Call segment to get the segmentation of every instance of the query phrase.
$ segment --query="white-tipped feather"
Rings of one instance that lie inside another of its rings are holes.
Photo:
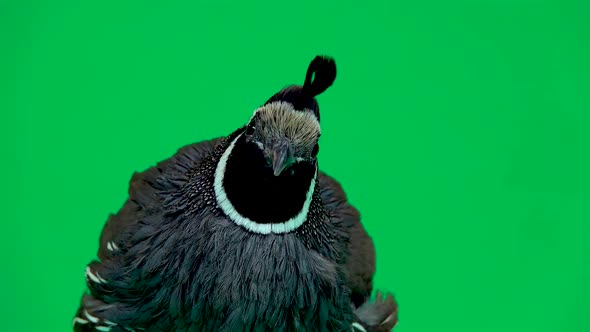
[[[117,245],[114,242],[110,241],[108,241],[106,246],[109,251],[115,251],[119,249]]]
[[[84,310],[83,313],[89,321],[93,323],[96,323],[100,320],[97,317],[93,316],[90,314],[89,314],[87,310]]]
[[[106,283],[106,280],[102,278],[98,272],[96,272],[96,276],[100,282],[101,283]]]
[[[394,320],[395,313],[394,313],[390,315],[379,325],[384,325],[391,321],[393,318]]]
[[[227,196],[224,188],[223,183],[227,162],[236,142],[241,137],[240,133],[230,144],[220,159],[217,165],[214,178],[214,189],[218,205],[227,216],[234,222],[252,232],[260,234],[268,234],[272,233],[276,234],[287,233],[293,231],[303,224],[306,219],[313,196],[317,174],[317,168],[309,188],[302,209],[297,215],[285,222],[277,223],[269,223],[265,224],[259,223],[241,215],[234,207]]]
[[[354,322],[353,324],[352,322],[352,331],[354,331],[367,332],[365,328],[360,324],[358,322]]]
[[[90,267],[87,267],[86,270],[86,277],[92,281],[96,283],[100,283],[99,279],[96,277],[90,269]]]
[[[92,272],[89,266],[87,266],[86,270],[86,274],[87,278],[88,278],[95,283],[102,284],[102,283],[106,283],[106,280],[104,279],[96,272],[96,274]]]
[[[79,317],[75,317],[73,321],[73,325],[79,324],[83,325],[88,323],[88,321]]]

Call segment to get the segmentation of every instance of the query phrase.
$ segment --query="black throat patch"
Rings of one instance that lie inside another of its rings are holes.
[[[299,214],[303,208],[307,193],[316,171],[316,166],[306,162],[296,163],[283,171],[279,176],[275,176],[271,168],[260,149],[253,143],[249,143],[241,138],[236,142],[231,154],[227,161],[223,184],[227,197],[237,212],[255,222],[263,224],[285,222]]]

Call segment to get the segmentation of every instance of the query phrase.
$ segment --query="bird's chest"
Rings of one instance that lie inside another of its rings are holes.
[[[336,264],[312,250],[307,249],[295,235],[266,235],[254,236],[231,228],[223,232],[215,232],[204,248],[202,260],[192,276],[189,289],[194,292],[186,305],[190,306],[192,324],[214,330],[240,331],[253,329],[285,331],[299,330],[306,326],[314,326],[313,330],[324,330],[329,320],[334,318],[333,312],[345,312],[348,305],[346,301],[339,269]]]

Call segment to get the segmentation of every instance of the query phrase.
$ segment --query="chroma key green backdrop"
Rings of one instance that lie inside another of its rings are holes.
[[[319,98],[322,113],[321,168],[341,181],[351,200],[362,212],[363,222],[375,241],[378,253],[377,288],[395,292],[400,304],[399,332],[590,332],[590,166],[589,3],[583,0],[411,1],[200,1],[37,1],[5,0],[0,2],[0,98],[2,174],[2,205],[0,253],[0,331],[68,331],[85,284],[84,265],[95,257],[99,234],[108,215],[118,210],[126,198],[130,175],[168,157],[183,145],[227,134],[248,120],[253,110],[284,85],[302,82],[309,61],[318,53],[335,56],[339,74],[333,87]]]

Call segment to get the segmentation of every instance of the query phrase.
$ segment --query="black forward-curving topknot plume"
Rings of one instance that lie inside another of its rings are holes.
[[[303,110],[307,109],[314,113],[319,122],[320,119],[319,106],[314,97],[320,94],[333,84],[336,77],[336,67],[334,59],[330,57],[317,55],[311,62],[308,68],[303,86],[293,85],[285,88],[274,95],[264,105],[274,102],[281,101],[292,103],[296,110]]]
[[[336,77],[336,66],[333,58],[326,56],[316,56],[309,65],[303,87],[303,91],[311,97],[315,97],[323,92],[332,85]]]

